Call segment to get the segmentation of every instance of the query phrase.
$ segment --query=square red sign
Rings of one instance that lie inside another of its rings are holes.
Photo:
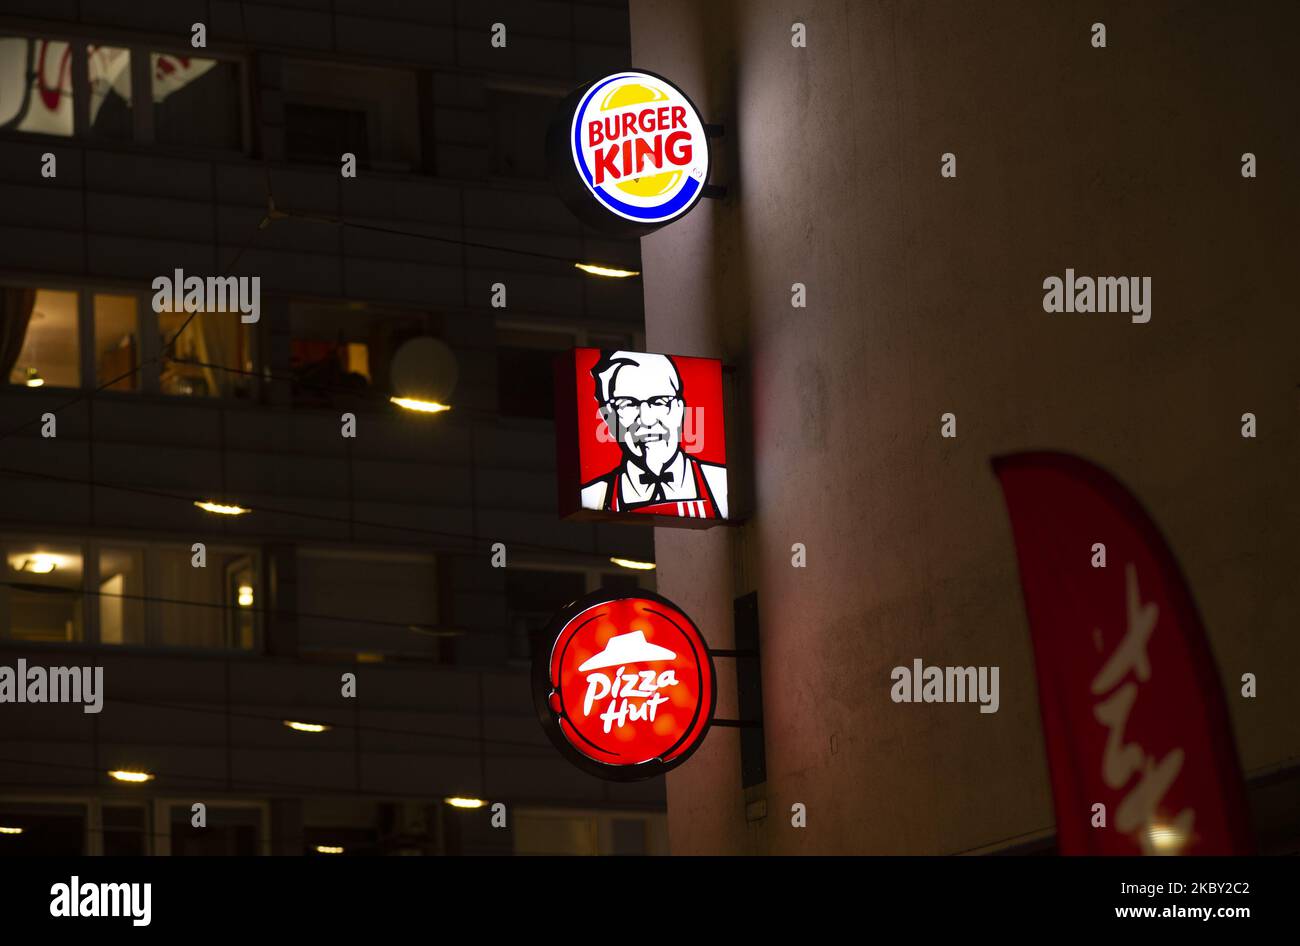
[[[557,469],[561,517],[651,522],[660,525],[710,527],[728,519],[728,500],[721,362],[716,359],[578,347],[556,357],[556,398]]]

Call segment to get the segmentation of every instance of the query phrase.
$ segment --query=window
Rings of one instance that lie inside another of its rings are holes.
[[[95,385],[109,384],[109,390],[133,391],[139,389],[140,379],[136,370],[139,366],[137,300],[135,296],[98,294],[93,297],[94,338],[96,371]]]
[[[70,136],[74,130],[72,74],[72,47],[67,41],[32,37],[2,36],[0,40],[0,129],[55,135]]]
[[[378,170],[409,171],[420,166],[420,135],[417,86],[414,71],[350,66],[302,60],[286,60],[281,83],[285,104],[286,155],[290,161],[329,164],[337,167],[343,152],[355,153],[360,166]]]
[[[170,847],[172,856],[254,856],[261,853],[265,817],[262,809],[251,807],[220,807],[208,805],[206,827],[199,828],[193,827],[191,807],[187,805],[170,805]]]
[[[10,639],[31,642],[75,642],[83,640],[83,555],[79,545],[64,542],[33,539],[12,538],[4,541],[6,581],[0,592],[6,600],[1,613],[7,613],[7,635]]]
[[[196,314],[179,338],[172,357],[165,360],[160,371],[159,383],[162,393],[175,395],[248,399],[255,395],[257,382],[254,372],[254,337],[251,324],[243,323],[235,312],[202,312]],[[191,313],[160,311],[157,315],[159,332],[158,345],[161,350],[181,331]]]
[[[532,636],[543,630],[557,611],[588,592],[603,588],[631,594],[642,585],[640,576],[626,571],[609,571],[599,568],[549,568],[521,563],[508,569],[505,578],[505,588],[510,659],[517,661],[530,660]]]
[[[78,316],[78,296],[76,292],[10,287],[5,287],[0,292],[0,367],[10,383],[29,386],[78,387],[80,375]]]
[[[28,641],[57,642],[87,641],[117,646],[150,646],[253,650],[260,646],[261,587],[259,558],[253,549],[207,546],[205,567],[194,567],[191,547],[94,539],[83,542],[16,536],[0,538],[6,564],[6,581],[0,585],[0,637]]]
[[[241,70],[237,61],[131,47],[77,43],[56,38],[0,35],[0,129],[63,136],[85,133],[97,138],[215,149],[239,149],[243,146]],[[85,102],[85,117],[79,117],[75,102]]]
[[[72,803],[63,804],[34,801],[0,800],[0,827],[17,829],[0,835],[0,856],[54,856],[75,857],[85,854],[87,821],[85,805]]]
[[[89,45],[87,49],[90,94],[89,121],[92,135],[105,138],[130,140],[134,135],[135,120],[132,109],[130,52],[127,48]]]
[[[176,54],[153,52],[149,57],[153,106],[154,138],[161,144],[220,149],[238,149],[242,142],[239,68],[235,62]]]

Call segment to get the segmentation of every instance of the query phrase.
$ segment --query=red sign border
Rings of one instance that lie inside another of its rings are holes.
[[[532,690],[535,709],[543,730],[560,754],[582,771],[601,779],[620,782],[641,781],[665,774],[688,760],[703,742],[712,726],[716,712],[717,696],[717,674],[708,642],[692,619],[675,603],[659,594],[642,589],[635,593],[619,592],[602,588],[584,595],[556,613],[542,633],[533,641],[532,670]],[[552,654],[562,632],[581,613],[602,604],[629,599],[643,599],[656,602],[670,608],[684,619],[689,630],[698,640],[701,654],[700,671],[708,673],[711,695],[704,723],[690,743],[670,761],[653,760],[633,765],[614,765],[600,762],[587,756],[576,749],[562,732],[558,716],[549,706],[553,688],[550,677]]]

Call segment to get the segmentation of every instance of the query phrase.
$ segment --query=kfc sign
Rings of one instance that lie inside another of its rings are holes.
[[[721,371],[719,360],[628,351],[579,348],[559,355],[556,362],[557,474],[560,516],[593,519],[619,519],[664,525],[714,526],[728,517],[728,499]]]
[[[685,761],[702,741],[712,721],[716,700],[715,673],[707,644],[691,620],[667,599],[646,591],[631,596],[597,591],[572,604],[555,617],[534,652],[533,687],[535,704],[544,729],[562,754],[584,771],[605,779],[627,781],[661,775]]]
[[[710,157],[703,122],[689,97],[663,77],[641,71],[625,71],[596,80],[566,97],[550,125],[547,146],[551,174],[563,198],[577,216],[592,225],[627,235],[646,234],[686,214],[700,200],[710,171]]]

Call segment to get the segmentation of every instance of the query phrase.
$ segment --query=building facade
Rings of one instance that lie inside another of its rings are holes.
[[[642,241],[648,349],[724,358],[737,379],[730,468],[739,525],[706,533],[656,530],[659,590],[687,610],[719,648],[758,625],[766,776],[748,779],[744,731],[714,731],[691,763],[668,775],[669,834],[673,853],[950,853],[1054,850],[1055,826],[1030,641],[1008,516],[989,458],[1025,450],[1068,450],[1110,470],[1138,496],[1169,541],[1204,619],[1231,717],[1260,851],[1294,853],[1300,843],[1297,616],[1297,411],[1300,341],[1290,290],[1291,232],[1300,207],[1295,165],[1300,143],[1288,110],[1298,91],[1285,48],[1299,25],[1292,4],[1248,12],[1211,4],[693,2],[631,0],[632,62],[673,79],[726,134],[717,142],[712,179],[729,192]],[[919,658],[936,665],[1001,667],[1001,708],[892,702],[890,669]],[[1152,275],[1151,318],[1043,311],[1044,277],[1077,272]],[[736,719],[735,683],[722,678],[718,714]],[[1258,437],[1240,435],[1245,412],[1259,419]],[[1258,158],[1259,175],[1243,177],[1243,154]],[[1247,672],[1261,684],[1253,699],[1241,695]],[[1105,21],[1107,45],[1094,45],[1095,22]],[[944,415],[954,415],[956,437],[943,437]]]
[[[662,783],[609,785],[581,775],[551,750],[538,727],[526,685],[531,635],[559,605],[598,585],[654,584],[609,562],[653,557],[649,530],[556,521],[550,378],[553,353],[576,344],[634,348],[643,341],[640,281],[587,276],[574,260],[640,270],[637,242],[607,239],[577,223],[544,182],[543,134],[555,103],[581,80],[629,62],[627,8],[618,2],[408,4],[381,0],[89,3],[0,3],[0,367],[0,537],[7,579],[0,586],[0,663],[103,667],[103,711],[36,703],[0,706],[0,825],[21,828],[0,838],[0,853],[654,853],[666,850]],[[157,277],[258,277],[259,307],[192,313],[155,295]],[[391,394],[444,401],[451,411],[425,414],[393,406]],[[491,826],[490,807],[454,807],[447,798],[506,805],[505,828]],[[230,517],[196,508],[196,500],[252,510]],[[148,773],[143,785],[113,779],[113,770]]]

